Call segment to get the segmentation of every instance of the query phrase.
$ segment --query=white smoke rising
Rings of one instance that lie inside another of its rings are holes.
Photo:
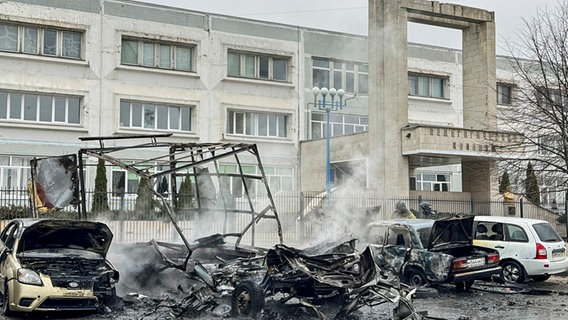
[[[367,223],[378,218],[379,205],[368,200],[366,186],[366,169],[365,160],[357,163],[353,162],[348,168],[348,172],[338,184],[332,188],[331,205],[329,206],[324,192],[316,207],[314,199],[307,205],[309,212],[306,212],[305,218],[312,224],[319,228],[318,237],[314,240],[312,244],[321,243],[327,241],[337,241],[348,238],[356,238],[360,239],[364,234]]]

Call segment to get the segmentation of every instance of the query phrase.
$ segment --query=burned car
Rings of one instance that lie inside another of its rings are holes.
[[[397,276],[383,271],[374,263],[372,251],[369,247],[361,253],[355,250],[355,240],[351,240],[336,245],[324,250],[320,248],[297,249],[280,244],[269,250],[265,258],[266,273],[260,282],[255,279],[246,279],[238,284],[232,292],[232,311],[237,316],[253,317],[262,310],[265,304],[265,299],[274,297],[280,294],[279,302],[285,303],[295,298],[299,305],[309,309],[321,319],[327,318],[318,310],[317,305],[329,302],[339,308],[336,318],[343,318],[364,306],[374,306],[387,302],[399,304],[395,310],[400,310],[404,309],[405,317],[414,313],[409,301],[410,294],[405,294],[407,287],[400,287]]]
[[[106,258],[113,236],[107,225],[97,222],[73,220],[39,219],[19,219],[11,221],[0,234],[0,264],[1,290],[3,297],[3,311],[5,315],[15,312],[50,311],[80,311],[95,310],[106,304],[111,304],[116,297],[115,284],[119,278],[118,272]]]
[[[452,217],[438,220],[424,219],[393,220],[373,222],[368,224],[363,241],[369,242],[379,253],[376,257],[393,266],[394,269],[398,270],[403,280],[408,284],[414,286],[422,286],[426,284],[454,283],[459,290],[469,289],[475,280],[489,278],[493,275],[498,275],[501,270],[498,251],[473,245],[473,217]]]

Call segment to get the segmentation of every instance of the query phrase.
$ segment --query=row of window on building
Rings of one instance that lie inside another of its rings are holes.
[[[0,155],[0,190],[15,190],[26,191],[28,182],[31,176],[30,169],[30,161],[34,157],[28,156],[20,156]],[[139,176],[128,172],[121,168],[117,167],[109,167],[110,173],[108,177],[108,183],[109,187],[113,192],[113,196],[119,196],[123,193],[133,197],[137,191],[139,183]],[[272,192],[276,192],[286,190],[293,190],[293,168],[284,166],[275,166],[265,165],[263,168],[268,181],[268,184]],[[229,176],[230,191],[234,198],[238,198],[244,195],[244,190],[241,178],[237,178]],[[250,193],[255,196],[265,196],[267,191],[256,184],[260,183],[255,179],[248,179],[247,186]],[[226,164],[222,163],[219,166],[219,173],[238,174],[237,164]],[[245,164],[241,166],[244,174],[259,174],[257,166]],[[183,177],[178,177],[177,186],[179,188],[181,184]],[[158,168],[158,172],[167,169],[165,168]],[[92,179],[94,183],[94,174],[91,178],[87,177],[87,180]],[[23,192],[22,196],[27,197],[27,192]],[[154,187],[159,188],[158,182]]]
[[[0,189],[6,189],[25,190],[30,177],[30,161],[33,157],[25,156],[16,156],[0,155]],[[118,197],[123,193],[132,196],[136,194],[139,183],[139,177],[118,167],[111,167],[108,179],[109,187],[113,191],[113,195]],[[278,166],[265,166],[263,167],[270,189],[273,193],[281,191],[293,190],[294,184],[294,173],[292,167]],[[434,191],[451,191],[451,183],[450,174],[442,173],[418,173],[411,183],[411,190]],[[244,195],[244,190],[241,179],[234,178],[229,176],[230,193],[237,198]],[[247,183],[248,190],[253,195],[262,197],[266,195],[266,190],[257,186],[258,180],[250,179]],[[236,174],[238,169],[235,164],[219,164],[219,173]],[[243,164],[242,169],[244,174],[259,174],[257,166]],[[178,189],[182,181],[180,176],[177,185]],[[160,184],[156,184],[157,189]],[[159,172],[161,168],[157,168]]]

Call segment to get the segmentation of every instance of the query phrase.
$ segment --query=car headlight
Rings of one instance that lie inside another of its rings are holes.
[[[38,274],[34,271],[29,269],[21,268],[17,270],[17,278],[18,282],[26,284],[37,285],[42,285],[42,282]]]

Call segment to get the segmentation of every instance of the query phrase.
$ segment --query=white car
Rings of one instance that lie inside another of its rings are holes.
[[[475,216],[475,224],[474,245],[490,248],[498,250],[501,258],[500,263],[502,267],[501,280],[507,282],[523,283],[529,277],[534,281],[545,281],[553,274],[567,272],[568,264],[568,258],[566,254],[566,244],[563,240],[547,221],[533,219],[498,216]]]

